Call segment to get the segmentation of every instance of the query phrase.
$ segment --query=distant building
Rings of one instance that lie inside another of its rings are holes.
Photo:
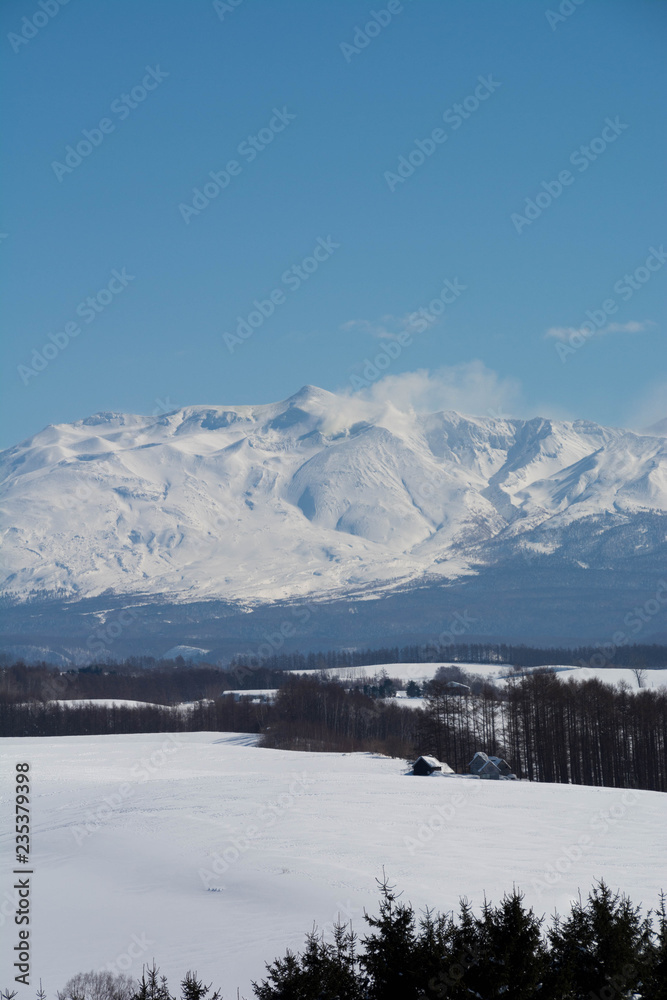
[[[438,761],[435,757],[429,756],[421,756],[413,763],[413,774],[418,775],[429,775],[436,771],[447,773],[453,773],[453,770],[445,763]]]
[[[245,690],[237,690],[223,691],[221,696],[232,696],[235,702],[245,701],[249,701],[256,704],[272,704],[275,698],[278,689],[249,689]]]
[[[502,778],[515,779],[516,775],[513,774],[509,765],[505,760],[496,756],[489,756],[482,752],[477,752],[470,763],[469,768],[470,773],[481,778],[492,779],[498,779]]]
[[[470,686],[456,681],[448,681],[445,686],[446,688],[451,690],[455,694],[465,695],[471,691]]]

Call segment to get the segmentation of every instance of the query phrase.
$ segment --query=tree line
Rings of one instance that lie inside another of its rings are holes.
[[[60,700],[27,695],[20,683],[10,691],[0,686],[0,734],[8,736],[46,736],[156,732],[240,731],[259,734],[263,746],[286,749],[348,752],[369,751],[412,760],[418,754],[432,754],[463,774],[478,749],[505,758],[518,777],[541,781],[667,791],[667,688],[632,691],[626,684],[613,687],[598,680],[565,680],[547,668],[508,678],[501,687],[478,677],[473,685],[452,684],[452,674],[465,681],[467,676],[458,668],[446,667],[425,687],[423,708],[404,707],[404,700],[390,697],[395,687],[387,677],[359,680],[350,686],[324,675],[279,674],[280,686],[272,703],[227,694],[201,670],[200,690],[218,695],[186,706],[147,703],[137,707],[86,702],[75,708]],[[26,674],[14,673],[12,679],[24,677],[31,691],[31,667]]]
[[[116,704],[101,705],[87,702],[73,708],[59,701],[0,702],[0,736],[56,736],[147,733],[192,732],[210,731],[260,733],[267,722],[269,706],[247,699],[235,700],[233,696],[223,696],[211,701],[196,702],[188,707],[174,707],[147,703],[138,707]]]
[[[274,670],[319,669],[325,670],[340,667],[369,666],[378,664],[407,663],[457,662],[510,664],[521,667],[561,665],[603,667],[608,665],[634,667],[657,668],[667,666],[667,647],[659,644],[638,644],[607,648],[603,645],[547,648],[499,643],[460,642],[443,645],[430,643],[367,649],[317,651],[304,654],[297,651],[280,653],[259,659],[249,655],[238,655],[231,660],[230,670],[237,668],[240,676],[245,675],[240,668],[249,667],[253,670],[263,667]]]
[[[444,677],[430,683],[425,710],[419,714],[416,747],[420,753],[432,753],[459,772],[464,770],[477,749],[505,758],[520,779],[667,791],[667,688],[633,691],[624,683],[614,687],[599,680],[565,680],[549,669],[540,669],[525,676],[509,678],[501,689],[485,682],[477,694],[452,687]]]
[[[44,701],[54,700],[111,699],[144,701],[164,705],[174,705],[185,702],[216,698],[226,691],[241,688],[276,688],[284,677],[283,672],[260,666],[245,677],[239,678],[229,671],[214,665],[189,666],[182,662],[158,661],[148,667],[138,665],[135,661],[130,660],[117,664],[91,664],[78,670],[66,670],[46,664],[27,666],[22,661],[0,668],[0,702],[33,700]]]
[[[596,883],[585,901],[574,901],[567,916],[554,915],[548,924],[523,902],[523,896],[516,888],[495,905],[485,900],[481,912],[475,913],[468,900],[461,899],[457,913],[427,910],[418,918],[409,902],[403,901],[386,879],[380,882],[379,915],[363,915],[369,930],[359,941],[351,926],[338,923],[329,942],[315,930],[307,934],[302,952],[290,952],[268,964],[263,978],[252,983],[256,1000],[386,1000],[395,996],[405,1000],[432,1000],[436,998],[506,1000],[664,1000],[667,996],[667,912],[663,893],[655,912],[644,915],[625,894],[612,892],[604,882]],[[58,1000],[176,1000],[154,961],[138,982],[122,976],[91,972],[74,976],[58,994]],[[190,970],[181,981],[181,1000],[224,1000]],[[5,991],[3,1000],[16,996]]]

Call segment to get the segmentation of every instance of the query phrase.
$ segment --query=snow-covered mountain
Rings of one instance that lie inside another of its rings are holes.
[[[89,598],[107,594],[157,595],[178,602],[218,599],[251,605],[313,596],[326,599],[382,592],[424,581],[434,583],[470,577],[504,561],[550,555],[582,568],[612,568],[617,547],[604,544],[609,537],[622,538],[622,556],[650,553],[664,542],[667,505],[667,439],[660,432],[642,435],[585,421],[472,418],[453,412],[416,414],[307,386],[282,403],[253,406],[197,406],[151,417],[104,412],[72,424],[52,426],[0,455],[2,558],[1,593],[14,599],[59,597]]]

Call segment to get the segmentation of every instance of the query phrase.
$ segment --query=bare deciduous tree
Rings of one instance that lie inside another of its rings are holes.
[[[58,1000],[131,1000],[135,990],[135,983],[130,977],[120,974],[115,976],[109,971],[90,971],[85,973],[79,973],[68,980],[63,990],[57,992]]]

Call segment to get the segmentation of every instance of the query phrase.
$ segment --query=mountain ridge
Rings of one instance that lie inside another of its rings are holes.
[[[531,561],[536,552],[579,567],[612,529],[623,528],[626,546],[639,514],[658,519],[654,530],[643,525],[636,544],[658,551],[663,543],[662,518],[667,512],[667,441],[664,436],[605,427],[591,422],[466,416],[450,410],[421,414],[306,385],[282,402],[239,406],[188,406],[155,416],[102,412],[70,424],[53,425],[0,454],[0,523],[4,553],[0,594],[19,602],[51,595],[75,600],[108,594],[159,595],[177,602],[216,600],[255,604],[304,599],[335,599],[352,594],[377,594],[418,584],[464,580],[509,560]],[[614,570],[615,559],[607,555],[595,568]]]

